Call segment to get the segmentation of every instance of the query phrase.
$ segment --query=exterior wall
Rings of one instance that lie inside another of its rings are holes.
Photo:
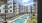
[[[25,9],[24,10],[25,7],[21,5],[20,4],[20,9],[19,7],[20,13],[24,13]]]
[[[17,7],[16,12],[19,12],[19,7],[18,3],[17,3],[16,9]]]
[[[29,4],[31,5],[28,5],[28,14],[34,13],[34,11],[33,4]]]
[[[23,12],[23,8],[21,4],[20,6],[20,12],[22,13]]]
[[[28,6],[26,6],[25,8],[26,14],[28,11]]]
[[[9,9],[8,8],[8,13],[6,14],[6,18],[9,19],[9,18],[14,16],[13,11],[13,0],[12,1],[10,0],[9,1],[7,0],[7,4]],[[12,8],[9,7],[12,6]],[[12,10],[12,12],[9,11]],[[11,2],[11,3],[10,4],[10,2]]]
[[[17,4],[14,4],[15,8],[14,6],[15,10],[15,14],[19,14],[19,2],[16,0],[13,1]]]
[[[28,7],[28,12],[30,12],[30,4]]]
[[[12,1],[10,0],[9,1],[7,0],[7,3],[10,4],[9,6],[10,10],[9,8],[8,13],[13,13],[13,0]],[[12,7],[11,9],[10,7],[11,5]],[[12,12],[9,11],[12,10]]]
[[[37,0],[34,0],[35,6],[34,5],[35,9],[35,15],[37,15]]]
[[[1,4],[0,10],[1,8],[1,13],[5,13],[5,10],[2,8],[6,8],[5,7],[4,3],[2,6]]]
[[[34,9],[35,7],[35,15],[37,15],[37,2],[33,3],[35,4]]]
[[[6,14],[6,18],[9,18],[14,16],[14,14],[10,13],[8,14]]]
[[[24,13],[28,12],[28,6],[24,6],[20,5],[20,13]]]

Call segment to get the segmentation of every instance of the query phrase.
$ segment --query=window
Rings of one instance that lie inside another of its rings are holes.
[[[13,3],[14,4],[16,4],[15,0]]]
[[[5,5],[5,8],[8,9],[8,5]]]
[[[12,6],[9,7],[12,8]]]
[[[12,2],[9,3],[12,4]]]
[[[12,12],[12,10],[9,11]]]
[[[8,13],[8,10],[5,10],[5,13]]]
[[[36,6],[36,4],[33,5]]]

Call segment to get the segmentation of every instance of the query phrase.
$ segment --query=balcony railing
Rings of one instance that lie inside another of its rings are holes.
[[[14,1],[13,4],[16,4],[16,1]]]
[[[10,9],[8,7],[6,8],[6,6],[4,9]]]
[[[7,10],[9,9],[7,5],[6,5],[4,9],[8,9]]]
[[[17,6],[15,3],[13,6]]]

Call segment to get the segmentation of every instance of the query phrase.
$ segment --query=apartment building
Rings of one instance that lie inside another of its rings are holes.
[[[5,19],[5,10],[4,9],[7,2],[6,1],[8,0],[0,0],[0,18]]]
[[[7,3],[5,4],[4,2],[6,1],[3,2],[2,0],[2,3],[0,5],[0,13],[1,13],[4,14],[2,13],[6,14],[6,18],[8,18],[14,16],[14,12],[15,14],[19,14],[19,2],[16,0],[6,0]],[[0,2],[1,2],[1,1],[0,0]]]
[[[33,3],[35,10],[35,15],[37,15],[37,0],[34,0],[34,5]]]
[[[5,13],[5,10],[4,9],[7,2],[6,1],[8,0],[0,0],[0,14],[3,13]]]
[[[27,13],[28,11],[28,6],[24,6],[24,13]]]
[[[0,14],[6,13],[4,12],[6,11],[2,8],[5,8],[5,5],[4,4],[0,4]]]
[[[13,1],[13,5],[14,9],[13,7],[14,11],[14,12],[16,15],[19,14],[19,2],[16,0]]]
[[[2,14],[6,14],[6,18],[9,17],[15,16],[13,14],[13,0],[4,0],[6,1],[2,0],[2,3],[0,5],[1,12]],[[7,4],[4,3],[5,1],[6,3]]]
[[[34,13],[35,10],[34,9],[33,4],[30,4],[30,7],[31,13]]]
[[[9,18],[14,16],[13,11],[13,0],[7,0],[7,4],[6,4],[4,9],[5,9],[6,18]]]
[[[7,0],[8,8],[10,8],[8,11],[8,13],[13,13],[13,0]]]
[[[24,12],[23,7],[20,3],[19,8],[19,12],[22,13]]]
[[[30,14],[31,13],[30,6],[29,4],[28,6],[28,14]]]
[[[29,15],[30,14],[34,13],[33,6],[33,4],[29,4],[27,5],[26,6],[26,13],[27,11]]]
[[[20,13],[24,13],[23,14],[28,12],[28,6],[19,5],[21,6],[19,6]]]

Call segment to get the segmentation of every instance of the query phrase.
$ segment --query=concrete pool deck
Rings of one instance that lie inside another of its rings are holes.
[[[16,17],[13,17],[10,19],[5,20],[9,23],[13,22],[11,21],[14,20],[19,17],[22,17],[22,15],[20,15]]]
[[[19,18],[23,19],[24,18],[20,18],[25,15],[21,15],[16,18],[14,18],[14,17],[9,20],[6,21],[9,23],[13,23],[11,22]],[[27,19],[24,19],[26,21],[23,23],[28,23],[28,16]]]

